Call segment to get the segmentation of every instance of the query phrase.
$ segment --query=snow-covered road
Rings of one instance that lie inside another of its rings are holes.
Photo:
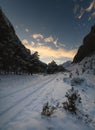
[[[71,126],[73,130],[79,130],[81,126],[81,130],[92,130],[84,124],[81,123],[75,119],[69,116],[64,112],[63,114],[59,112],[58,115],[59,116],[55,115],[55,118],[53,122],[53,119],[47,120],[46,118],[44,121],[40,114],[44,103],[45,103],[48,101],[54,104],[59,101],[62,102],[64,99],[66,91],[71,87],[70,85],[64,82],[63,83],[63,78],[67,75],[59,74],[55,74],[53,75],[49,75],[45,76],[41,75],[35,75],[31,76],[23,75],[24,76],[18,75],[19,76],[14,75],[4,76],[5,75],[0,76],[0,130],[44,130],[51,129],[55,130],[59,129],[59,130],[64,128],[64,130],[69,129]],[[61,122],[67,121],[68,119],[68,122],[63,125],[63,123]],[[61,123],[55,123],[59,121]],[[75,123],[76,121],[76,125]]]
[[[43,89],[45,90],[47,85],[51,83],[57,76],[55,74],[54,76],[46,77],[45,76],[43,81],[43,78],[41,81],[41,78],[39,82],[39,80],[32,84],[32,81],[30,85],[30,83],[26,84],[27,86],[23,88],[23,87],[17,90],[13,90],[15,91],[8,93],[10,94],[6,94],[0,97],[0,105],[1,103],[0,110],[0,127],[1,127],[6,123],[7,123],[18,113],[26,106],[31,103],[34,103],[37,98],[39,98],[42,93],[43,93]],[[34,105],[33,106],[34,108]]]

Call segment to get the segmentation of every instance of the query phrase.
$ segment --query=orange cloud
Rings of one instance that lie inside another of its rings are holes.
[[[41,59],[44,58],[58,58],[56,59],[60,58],[64,58],[62,57],[69,58],[73,58],[77,51],[75,48],[75,50],[71,50],[61,49],[62,48],[56,49],[56,50],[48,46],[43,45],[41,46],[35,46],[37,47],[33,46],[30,45],[24,41],[23,43],[27,48],[31,50],[31,52],[33,52],[38,51]]]
[[[53,42],[54,40],[52,36],[45,38],[44,40],[47,44],[49,42]]]
[[[22,42],[26,47],[28,44],[28,40],[27,39],[23,39]]]
[[[44,38],[42,34],[34,34],[31,36],[35,39],[41,38],[42,40]]]
[[[58,39],[59,38],[55,39],[51,36],[50,36],[44,39],[45,44],[46,43],[51,43],[56,47],[60,47],[58,46],[59,42],[58,44]]]

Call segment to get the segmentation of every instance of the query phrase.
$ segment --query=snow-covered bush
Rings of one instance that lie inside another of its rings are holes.
[[[68,93],[67,91],[65,96],[67,99],[67,101],[63,102],[63,108],[71,112],[76,114],[76,112],[78,109],[79,105],[81,102],[81,98],[79,92],[78,94],[78,90],[75,90],[72,86],[72,88],[68,90]]]
[[[71,85],[73,86],[76,85],[80,85],[83,81],[84,83],[84,79],[77,77],[78,78],[73,78],[71,81]]]
[[[44,104],[41,114],[42,115],[50,117],[53,113],[56,108],[53,106],[49,105],[48,101],[46,104]]]
[[[77,89],[76,91],[73,87],[67,91],[65,97],[68,99],[66,101],[62,103],[58,102],[55,106],[53,105],[49,105],[49,103],[48,102],[44,104],[43,108],[42,109],[41,115],[48,116],[46,117],[51,117],[52,115],[55,111],[56,110],[61,109],[59,108],[64,108],[64,109],[69,111],[75,114],[76,114],[79,109],[80,111],[81,106],[80,108],[81,104],[81,98],[79,93]]]

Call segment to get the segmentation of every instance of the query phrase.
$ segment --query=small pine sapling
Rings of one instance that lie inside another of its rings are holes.
[[[53,106],[49,106],[49,105],[48,101],[43,107],[41,114],[42,115],[50,117],[53,113],[56,108]]]
[[[78,111],[78,106],[81,102],[81,98],[79,92],[78,94],[78,90],[76,90],[72,87],[69,91],[68,89],[68,93],[67,91],[65,96],[67,99],[67,101],[63,102],[63,108],[71,112],[76,114],[77,109]]]

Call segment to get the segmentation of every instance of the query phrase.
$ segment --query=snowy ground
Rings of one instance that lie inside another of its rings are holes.
[[[35,75],[31,76],[23,75],[1,75],[0,78],[0,130],[70,130],[95,130],[95,87],[94,83],[92,86],[86,85],[88,84],[86,81],[82,84],[78,86],[78,85],[75,86],[79,91],[82,98],[82,105],[83,105],[82,109],[83,113],[85,113],[89,115],[89,119],[91,119],[92,120],[88,123],[81,119],[77,119],[77,117],[68,112],[63,109],[59,109],[57,112],[56,110],[52,116],[53,117],[45,117],[41,116],[41,112],[43,106],[48,100],[50,104],[55,104],[58,102],[63,102],[65,99],[65,94],[67,90],[71,88],[71,83],[69,76],[69,74],[64,74],[60,73],[58,74],[42,76],[44,75]]]

